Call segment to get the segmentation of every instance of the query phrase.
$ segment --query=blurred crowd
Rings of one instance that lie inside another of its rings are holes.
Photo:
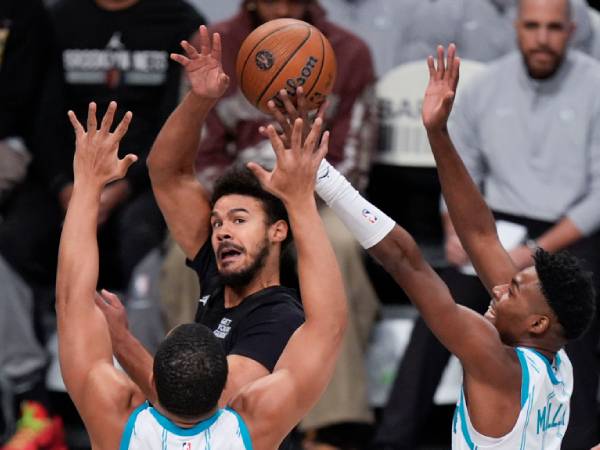
[[[187,89],[180,67],[169,58],[184,39],[197,44],[197,28],[203,23],[223,37],[223,68],[233,78],[228,90],[209,116],[196,163],[197,175],[208,193],[224,170],[239,162],[255,161],[267,166],[275,161],[270,145],[257,130],[271,119],[246,102],[235,79],[235,59],[241,43],[255,27],[282,16],[305,20],[320,29],[330,41],[338,59],[338,74],[325,119],[332,136],[328,160],[371,200],[413,234],[458,301],[480,313],[486,310],[490,297],[469,268],[469,262],[445,210],[433,162],[420,127],[420,103],[427,75],[425,60],[441,44],[457,43],[464,79],[450,123],[450,133],[474,180],[478,183],[496,217],[502,241],[519,268],[531,264],[531,250],[538,245],[552,252],[567,248],[586,260],[591,270],[600,270],[600,30],[600,12],[583,0],[212,0],[4,0],[0,1],[0,445],[7,450],[60,449],[86,447],[64,433],[74,420],[65,408],[66,394],[51,372],[56,363],[53,303],[58,239],[73,185],[72,160],[75,140],[67,118],[68,109],[84,118],[89,101],[96,101],[100,113],[115,99],[121,112],[132,110],[134,118],[120,151],[137,154],[140,160],[123,180],[108,185],[102,193],[99,232],[101,264],[99,285],[120,295],[128,310],[130,330],[151,353],[172,326],[194,320],[200,290],[196,274],[185,266],[186,256],[171,237],[155,200],[144,161],[160,128]],[[450,423],[432,428],[433,397],[450,355],[417,317],[385,407],[375,410],[368,397],[365,357],[376,322],[385,316],[381,305],[408,304],[404,295],[379,267],[368,261],[359,245],[333,214],[323,207],[321,213],[341,268],[350,304],[350,321],[335,375],[324,396],[299,426],[294,447],[309,449],[417,449],[431,434],[450,437]],[[563,449],[584,450],[600,441],[598,393],[600,327],[597,321],[584,337],[566,348],[576,370],[570,427]]]

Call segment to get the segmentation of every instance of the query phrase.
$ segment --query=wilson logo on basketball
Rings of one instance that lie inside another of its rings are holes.
[[[313,56],[309,56],[308,60],[300,72],[299,76],[295,78],[291,78],[286,80],[285,88],[289,96],[295,96],[297,88],[304,85],[312,75],[315,68],[319,60]],[[283,107],[283,103],[277,95],[273,99],[278,107]]]
[[[269,70],[273,66],[274,62],[274,58],[271,52],[264,50],[260,50],[256,55],[256,64],[259,69],[264,71]]]

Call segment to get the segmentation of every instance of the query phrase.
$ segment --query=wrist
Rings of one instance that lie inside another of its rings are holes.
[[[219,99],[217,98],[213,98],[202,96],[197,94],[192,91],[189,91],[188,96],[190,102],[192,102],[195,107],[199,109],[209,109],[213,107]]]
[[[447,123],[444,123],[440,125],[426,127],[426,131],[429,138],[434,138],[432,139],[439,138],[447,138],[449,135],[448,126],[447,128]]]

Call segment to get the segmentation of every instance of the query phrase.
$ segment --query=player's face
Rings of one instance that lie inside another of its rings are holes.
[[[570,20],[568,12],[568,0],[522,0],[516,25],[519,46],[531,77],[537,79],[543,79],[552,76],[561,64],[567,50],[568,42],[575,25]]]
[[[244,285],[251,281],[264,265],[270,250],[270,242],[268,236],[269,227],[262,203],[258,200],[252,197],[240,195],[228,195],[220,198],[216,203],[211,214],[212,245],[216,258],[218,271],[225,284],[235,286]]]
[[[260,19],[264,22],[276,19],[285,18],[302,19],[305,17],[307,10],[308,0],[256,0],[257,13]]]
[[[504,343],[510,345],[515,345],[520,337],[527,335],[534,318],[540,315],[548,313],[547,303],[541,291],[537,274],[534,267],[530,267],[518,273],[508,284],[496,286],[493,290],[493,296],[485,316],[496,327]]]

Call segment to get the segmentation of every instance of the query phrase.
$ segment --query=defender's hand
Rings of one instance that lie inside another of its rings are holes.
[[[459,79],[459,71],[460,61],[456,54],[456,46],[451,43],[448,49],[447,61],[444,63],[444,47],[438,45],[437,52],[437,68],[435,64],[433,56],[429,56],[427,61],[429,69],[430,77],[429,83],[425,93],[422,111],[422,119],[426,129],[430,131],[446,130],[448,118],[452,109],[455,94]]]
[[[106,319],[111,337],[112,340],[116,342],[129,333],[128,322],[126,311],[118,296],[104,289],[99,293],[95,293],[95,303],[103,313]]]
[[[312,115],[312,121],[309,111],[303,89],[302,87],[298,87],[296,91],[297,107],[293,104],[286,90],[282,89],[278,95],[283,105],[285,111],[277,107],[274,101],[270,100],[267,104],[269,111],[279,126],[281,132],[280,137],[286,147],[291,146],[291,137],[293,125],[298,118],[302,119],[304,124],[303,128],[302,141],[307,137],[316,118],[320,118],[324,122],[325,113],[328,106],[328,102],[323,103],[320,107],[316,115]],[[264,137],[269,138],[266,128],[262,127],[258,130]]]
[[[126,133],[133,114],[129,110],[123,118],[113,133],[110,132],[117,106],[116,102],[112,101],[109,106],[101,122],[101,128],[97,130],[96,111],[96,104],[93,102],[89,104],[87,123],[87,132],[81,125],[73,111],[69,111],[68,115],[75,131],[76,139],[76,148],[74,160],[74,173],[75,181],[81,180],[85,183],[91,183],[101,188],[113,181],[123,178],[131,165],[137,160],[137,156],[130,154],[126,155],[123,159],[119,159],[118,152],[120,141]]]
[[[266,128],[266,132],[270,139],[277,158],[274,169],[270,172],[255,163],[249,163],[248,167],[256,175],[264,189],[281,199],[287,206],[301,203],[310,198],[314,199],[314,190],[316,175],[320,162],[325,156],[328,149],[329,133],[325,132],[319,143],[319,138],[321,134],[322,120],[317,118],[309,134],[302,143],[303,119],[296,119],[291,135],[291,145],[287,149],[272,124]]]
[[[176,54],[171,54],[171,59],[179,63],[184,67],[193,93],[199,97],[211,99],[218,99],[225,93],[229,85],[229,77],[224,73],[222,65],[222,54],[221,39],[219,33],[214,33],[212,37],[212,45],[210,40],[207,27],[203,25],[199,29],[201,48],[200,54],[188,41],[182,41],[181,45],[187,56]]]

